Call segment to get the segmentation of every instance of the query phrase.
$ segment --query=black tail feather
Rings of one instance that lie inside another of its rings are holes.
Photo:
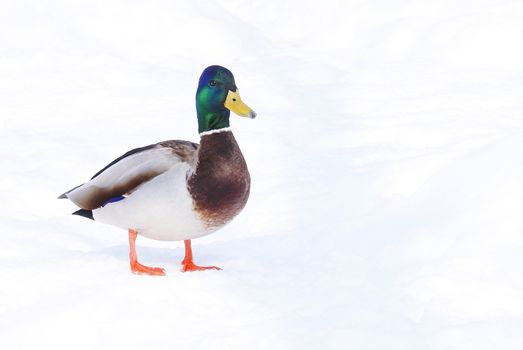
[[[89,210],[81,209],[72,213],[72,215],[78,215],[89,219],[94,220],[93,214],[92,210]]]

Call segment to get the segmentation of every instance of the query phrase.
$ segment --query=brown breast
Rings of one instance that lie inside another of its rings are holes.
[[[202,136],[198,153],[198,162],[195,171],[188,180],[188,189],[193,198],[195,210],[207,224],[209,227],[216,228],[224,225],[237,215],[244,207],[249,197],[250,185],[250,177],[245,160],[231,131],[225,131]]]

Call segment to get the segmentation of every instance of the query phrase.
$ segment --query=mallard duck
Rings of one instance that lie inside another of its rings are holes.
[[[227,68],[214,65],[205,69],[201,75],[196,94],[196,105],[200,139],[200,144],[188,141],[170,140],[134,149],[117,158],[93,176],[89,181],[66,192],[58,197],[68,199],[81,208],[73,213],[99,222],[116,226],[128,230],[131,272],[139,274],[164,275],[164,268],[146,266],[139,263],[136,252],[135,242],[138,235],[157,240],[170,241],[184,240],[185,246],[185,257],[182,262],[182,271],[196,271],[221,268],[214,266],[199,266],[193,263],[191,240],[214,232],[232,220],[246,205],[250,190],[250,175],[244,158],[230,128],[229,119],[231,110],[241,117],[255,118],[256,113],[241,100],[233,75]]]

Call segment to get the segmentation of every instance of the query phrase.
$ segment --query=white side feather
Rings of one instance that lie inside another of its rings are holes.
[[[168,170],[182,161],[168,148],[152,148],[129,156],[122,159],[105,170],[96,177],[75,189],[67,193],[67,197],[76,204],[81,207],[86,198],[88,198],[101,189],[109,189],[126,183],[131,179],[141,175],[153,172],[160,174]]]
[[[123,200],[111,203],[93,211],[93,216],[96,221],[113,225],[124,229],[133,228],[141,235],[152,239],[168,241],[194,239],[212,233],[215,229],[209,228],[193,210],[193,201],[187,189],[186,177],[191,170],[190,164],[183,162],[142,185],[134,192]]]

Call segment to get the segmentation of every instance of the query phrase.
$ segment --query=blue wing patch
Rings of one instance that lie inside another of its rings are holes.
[[[125,199],[125,197],[120,195],[121,196],[114,197],[110,199],[102,205],[102,207],[110,203],[112,203],[120,201]]]

